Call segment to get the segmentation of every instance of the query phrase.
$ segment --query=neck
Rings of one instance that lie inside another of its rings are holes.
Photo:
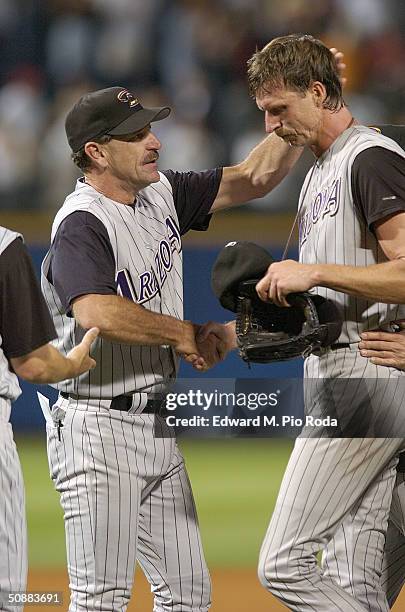
[[[107,177],[103,175],[96,175],[92,174],[85,174],[85,182],[101,194],[114,201],[120,203],[127,205],[133,205],[138,191],[131,186],[117,179],[114,180],[111,176]]]
[[[355,120],[351,113],[347,107],[344,107],[337,112],[333,112],[326,110],[315,142],[309,146],[316,157],[320,157],[346,129],[352,126]]]

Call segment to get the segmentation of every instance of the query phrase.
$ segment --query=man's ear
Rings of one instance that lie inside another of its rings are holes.
[[[103,167],[105,167],[107,164],[105,153],[102,146],[98,143],[91,141],[86,143],[84,149],[87,155],[88,155],[92,162]]]
[[[325,87],[321,82],[317,81],[316,81],[311,84],[310,90],[312,94],[314,101],[315,105],[319,108],[322,107],[323,104],[327,96]]]

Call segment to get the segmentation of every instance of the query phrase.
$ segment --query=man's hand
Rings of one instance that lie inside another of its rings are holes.
[[[201,326],[197,338],[200,342],[204,340],[210,335],[213,335],[217,337],[219,342],[219,350],[222,360],[226,357],[227,353],[232,350],[237,348],[237,340],[235,328],[235,321],[231,321],[225,324],[212,321],[210,321]]]
[[[192,364],[194,368],[203,371],[208,370],[208,365],[205,360],[204,356],[200,353],[200,349],[197,345],[196,336],[199,330],[200,326],[188,321],[183,321],[181,329],[182,332],[181,337],[175,346],[176,352],[186,361]]]
[[[335,60],[337,68],[339,75],[339,77],[342,87],[346,86],[347,80],[344,76],[345,68],[346,70],[346,65],[344,62],[344,54],[337,49],[335,48],[330,48],[331,53],[334,55]]]
[[[374,331],[369,331],[361,334],[361,341],[359,345],[360,354],[365,357],[369,358],[373,364],[393,367],[401,369],[405,369],[405,331],[398,333]]]
[[[193,365],[194,368],[199,371],[206,371],[225,359],[228,352],[237,346],[236,342],[235,325],[235,321],[225,324],[213,322],[209,322],[203,325],[194,325],[196,336],[196,341],[200,357],[196,355],[191,355],[185,356],[185,360]]]
[[[260,298],[264,301],[270,301],[279,306],[289,307],[291,305],[287,302],[286,297],[289,293],[306,291],[317,285],[316,276],[316,265],[312,264],[302,264],[293,260],[286,260],[281,262],[276,262],[270,265],[266,274],[259,282],[256,286],[256,290]]]
[[[90,355],[91,346],[99,334],[99,329],[94,327],[86,332],[81,342],[68,353],[66,357],[71,363],[73,368],[71,376],[73,378],[79,376],[87,371],[95,368],[96,362]]]

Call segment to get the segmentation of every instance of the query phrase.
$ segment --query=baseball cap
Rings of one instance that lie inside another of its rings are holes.
[[[152,122],[161,120],[167,117],[171,111],[170,107],[144,108],[136,97],[124,87],[116,86],[88,93],[82,96],[66,116],[65,127],[67,138],[71,148],[75,153],[88,142],[104,135],[119,136],[134,133],[142,129]]]
[[[239,283],[246,280],[257,279],[256,283],[263,277],[269,266],[274,260],[267,250],[255,243],[244,241],[237,241],[226,244],[219,253],[212,269],[211,278],[211,285],[214,293],[224,308],[236,312]]]

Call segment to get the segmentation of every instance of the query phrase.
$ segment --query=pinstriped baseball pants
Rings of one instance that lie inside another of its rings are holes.
[[[203,553],[193,496],[183,460],[173,436],[163,419],[149,414],[137,415],[70,400],[59,400],[56,414],[65,412],[62,428],[47,424],[49,464],[52,478],[59,493],[64,514],[71,595],[70,612],[89,610],[122,612],[126,610],[131,595],[136,560],[140,563],[154,594],[154,612],[206,612],[210,606],[211,594],[210,580]],[[162,437],[154,435],[155,419],[157,428],[161,428]]]
[[[384,556],[382,562],[377,553],[381,546],[375,546],[376,540],[383,540],[382,526],[379,520],[382,511],[376,507],[368,507],[365,500],[358,504],[348,516],[324,551],[322,558],[322,565],[324,573],[353,595],[365,602],[369,610],[385,610],[387,598],[390,610],[394,604],[404,583],[405,572],[405,474],[401,472],[396,475],[384,548]],[[376,482],[370,487],[369,496],[372,502],[378,499],[380,485]],[[375,580],[381,574],[380,584],[376,589]]]
[[[394,530],[399,526],[393,522],[393,508],[397,515],[401,515],[401,492],[396,470],[398,454],[404,447],[404,438],[352,438],[302,437],[297,440],[285,473],[274,512],[260,553],[259,576],[262,584],[292,610],[324,612],[364,612],[368,610],[389,611],[386,592],[393,598],[402,580],[394,577],[393,570],[397,570],[401,562]],[[321,358],[311,357],[306,364],[306,376],[321,379],[342,376],[343,385],[340,390],[346,391],[345,376],[361,380],[367,375],[370,379],[400,377],[398,373],[388,368],[380,370],[359,356],[358,350],[348,350]],[[344,406],[339,406],[334,396],[334,409],[347,417],[345,421],[360,429],[365,424],[370,430],[385,420],[377,409],[373,417],[368,419],[366,402],[349,393]],[[399,424],[403,413],[403,386],[395,381],[381,384],[383,398],[395,425]],[[356,411],[358,402],[363,412],[360,421],[352,420],[350,413],[345,415],[346,408]],[[322,568],[318,566],[316,554],[325,549]],[[321,407],[323,414],[327,414],[329,405],[325,402]],[[306,404],[306,413],[311,412],[312,406]],[[377,404],[379,409],[380,396],[376,392]],[[385,536],[388,528],[387,545]]]
[[[27,572],[27,542],[25,508],[25,494],[21,467],[13,437],[11,424],[0,416],[0,593],[3,594],[0,605],[0,609],[9,612],[21,610],[22,606],[9,605],[6,601],[6,594],[11,591],[24,592],[26,588]]]

